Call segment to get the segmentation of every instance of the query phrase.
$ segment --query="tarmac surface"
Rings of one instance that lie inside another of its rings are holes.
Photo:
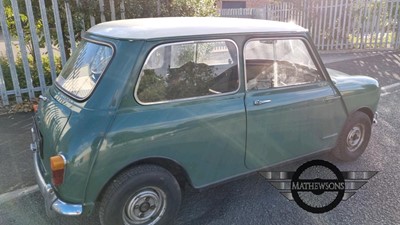
[[[197,225],[244,224],[398,224],[400,220],[398,209],[400,205],[400,119],[400,52],[387,52],[339,53],[321,54],[327,67],[351,74],[364,74],[378,79],[383,88],[378,111],[380,115],[378,125],[374,126],[372,136],[366,152],[357,160],[353,162],[341,162],[326,154],[298,161],[279,167],[274,168],[275,171],[294,171],[303,163],[308,160],[317,158],[330,161],[343,171],[380,171],[368,183],[358,190],[356,194],[347,201],[343,201],[332,211],[322,214],[315,214],[309,213],[300,208],[294,201],[289,201],[276,190],[271,184],[258,174],[199,192],[189,188],[184,191],[182,205],[176,224],[180,225],[193,224]],[[28,148],[31,141],[30,130],[32,113],[19,113],[8,115],[0,115],[0,225],[57,224],[73,225],[93,225],[100,224],[96,214],[89,217],[65,217],[49,218],[45,215],[43,198],[37,190],[34,180],[32,154]]]
[[[337,53],[323,54],[322,57],[327,67],[334,69],[339,70],[346,73],[354,75],[365,75],[373,77],[378,80],[381,86],[384,86],[400,82],[400,56],[399,52],[387,51],[382,52],[371,52],[349,53]]]
[[[27,151],[31,141],[30,129],[32,125],[32,113],[19,113],[15,115],[6,115],[0,116],[0,194],[12,191],[33,185],[36,181],[31,177],[35,175],[32,170],[33,166],[32,153]]]

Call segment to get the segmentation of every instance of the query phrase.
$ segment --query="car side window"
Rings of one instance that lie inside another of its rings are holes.
[[[244,49],[246,75],[247,77],[247,90],[255,90],[280,87],[299,85],[318,82],[324,80],[323,77],[315,65],[304,42],[298,39],[276,39],[255,39],[247,42]]]
[[[235,44],[229,40],[216,40],[212,41],[182,42],[162,45],[155,48],[149,55],[141,71],[139,81],[135,90],[136,99],[141,103],[156,103],[180,99],[222,94],[237,91],[239,86],[238,69],[238,50]]]

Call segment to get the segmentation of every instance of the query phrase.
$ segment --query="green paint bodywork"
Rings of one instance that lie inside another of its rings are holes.
[[[329,82],[324,81],[319,83],[295,87],[265,90],[253,93],[249,93],[246,98],[247,114],[247,125],[248,133],[247,137],[246,164],[248,168],[255,169],[260,168],[311,153],[320,150],[332,148],[335,144],[338,133],[342,126],[346,118],[346,112],[342,106],[341,99],[336,95],[334,90],[329,84]],[[262,105],[253,105],[254,100],[267,100],[271,100],[270,103]]]
[[[110,180],[121,171],[138,162],[159,161],[180,165],[192,186],[200,188],[255,171],[287,160],[334,147],[338,136],[349,114],[360,109],[369,110],[373,114],[376,110],[379,98],[379,87],[377,81],[371,78],[360,76],[347,76],[335,71],[330,71],[330,78],[312,44],[310,50],[314,51],[315,59],[326,79],[319,83],[287,88],[249,92],[245,92],[242,51],[245,41],[253,36],[237,35],[230,37],[239,47],[240,88],[236,93],[232,94],[144,106],[137,103],[133,95],[136,82],[143,63],[151,49],[162,43],[200,39],[227,38],[226,35],[214,36],[202,36],[174,39],[146,41],[142,40],[118,40],[86,34],[85,39],[110,43],[114,49],[114,56],[93,93],[87,100],[79,102],[69,97],[56,86],[52,86],[46,94],[48,101],[41,101],[35,119],[43,137],[42,171],[46,182],[51,183],[49,157],[62,153],[67,161],[63,185],[54,188],[58,197],[68,203],[79,203],[85,205],[85,213],[90,212],[101,192]],[[274,34],[274,37],[296,36],[310,41],[308,34],[295,34]],[[272,103],[254,107],[253,100],[271,99]],[[257,38],[263,34],[255,34]]]
[[[353,112],[362,108],[368,109],[372,112],[376,112],[378,103],[380,98],[380,90],[379,86],[378,81],[370,77],[358,75],[353,75],[351,76],[341,72],[331,69],[327,69],[333,81],[340,92],[344,101],[346,106],[349,113]]]

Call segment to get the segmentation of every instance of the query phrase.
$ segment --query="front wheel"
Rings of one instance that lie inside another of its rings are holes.
[[[370,138],[371,132],[371,121],[369,117],[365,113],[357,111],[349,117],[340,135],[336,146],[333,150],[333,155],[339,159],[345,161],[352,161],[358,158],[365,150],[368,144]]]
[[[101,202],[99,211],[100,221],[102,225],[164,225],[172,223],[179,209],[181,198],[181,194],[180,187],[173,175],[163,168],[152,165],[142,165],[126,171],[116,177],[105,191]]]

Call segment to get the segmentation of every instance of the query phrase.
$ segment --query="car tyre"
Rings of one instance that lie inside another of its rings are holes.
[[[141,165],[125,171],[112,180],[104,192],[99,208],[99,214],[101,225],[129,225],[133,224],[154,225],[166,225],[172,223],[179,209],[181,201],[181,192],[180,187],[174,176],[168,171],[161,167],[153,165]]]
[[[347,121],[338,139],[336,147],[333,150],[333,155],[337,158],[344,161],[352,161],[357,159],[365,150],[368,144],[371,134],[371,120],[368,115],[362,112],[358,111],[350,116]]]

